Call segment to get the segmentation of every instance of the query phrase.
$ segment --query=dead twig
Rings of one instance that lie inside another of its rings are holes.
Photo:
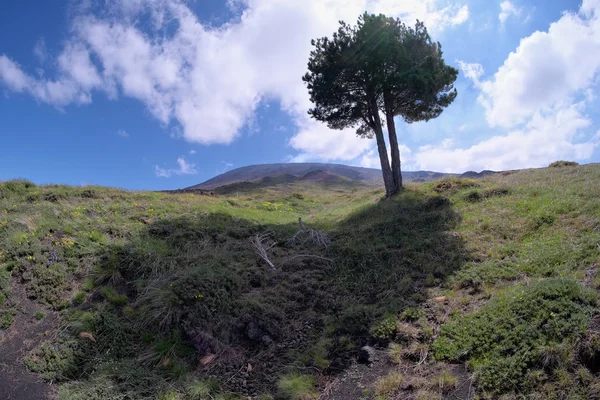
[[[250,241],[254,248],[256,254],[264,260],[272,269],[276,269],[275,265],[271,261],[268,256],[267,251],[273,247],[278,243],[274,242],[268,245],[264,241],[269,239],[269,234],[257,234],[251,238]]]
[[[303,245],[308,243],[314,245],[321,247],[328,247],[331,242],[329,237],[327,233],[325,232],[313,229],[308,229],[300,217],[298,220],[299,224],[299,230],[289,239],[288,244],[294,245],[299,244]]]
[[[319,247],[328,247],[331,242],[329,237],[326,232],[316,230],[312,229],[304,229],[297,232],[290,238],[289,243],[293,245],[301,244],[302,245],[307,244],[315,245]]]

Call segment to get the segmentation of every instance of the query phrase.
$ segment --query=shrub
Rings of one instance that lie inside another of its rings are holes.
[[[576,166],[580,165],[577,162],[560,160],[558,161],[553,162],[548,166],[554,168],[561,167],[565,167]]]
[[[8,329],[12,324],[14,322],[16,313],[13,309],[6,311],[2,311],[2,315],[0,319],[0,328],[4,329]]]
[[[78,369],[77,360],[81,353],[76,342],[67,340],[60,340],[55,343],[45,342],[35,349],[30,352],[24,360],[27,367],[33,372],[40,373],[42,377],[49,380],[60,381],[64,380],[72,376]]]
[[[307,351],[299,357],[299,360],[308,366],[313,366],[320,369],[326,369],[329,365],[329,361],[327,358],[329,353],[329,349],[332,343],[330,339],[321,339]]]
[[[72,296],[71,300],[71,304],[75,306],[82,304],[84,301],[86,296],[85,292],[81,291],[79,291]]]
[[[37,320],[40,320],[44,318],[45,317],[45,313],[41,312],[42,311],[38,311],[34,314],[34,318]]]
[[[318,393],[314,390],[315,382],[314,377],[295,373],[291,373],[280,378],[277,384],[278,391],[281,397],[287,400],[310,400],[318,398]]]
[[[24,195],[31,189],[35,188],[36,186],[35,184],[27,180],[18,179],[20,180],[13,180],[0,183],[0,198],[7,198],[12,195],[20,196]]]
[[[158,326],[159,329],[167,331],[178,324],[182,314],[181,301],[178,295],[173,291],[172,287],[159,283],[157,283],[149,286],[143,295],[137,300],[137,304],[141,307],[142,319],[142,325],[147,326]]]
[[[543,226],[546,225],[550,226],[554,223],[556,219],[555,215],[551,214],[552,213],[544,212],[546,213],[541,213],[532,217],[533,227],[533,229],[538,229]]]
[[[398,320],[395,316],[391,315],[380,321],[373,327],[372,332],[373,337],[383,340],[389,339],[396,331]]]
[[[415,321],[424,316],[425,312],[421,309],[414,307],[408,307],[401,313],[400,318],[403,321]]]
[[[375,313],[374,309],[372,307],[360,305],[356,305],[348,308],[339,316],[337,323],[338,327],[345,332],[353,336],[363,336],[367,334]]]
[[[64,304],[64,291],[68,288],[66,271],[62,265],[58,263],[54,263],[48,267],[45,265],[38,265],[31,267],[32,271],[23,271],[23,276],[31,277],[26,286],[28,297],[35,299],[40,302],[48,305],[56,309],[60,309]]]
[[[440,193],[451,191],[464,189],[469,188],[479,187],[480,185],[475,180],[466,178],[446,178],[439,181],[434,184],[433,189],[435,192]]]
[[[391,343],[388,347],[387,354],[389,358],[393,363],[400,364],[402,359],[403,353],[403,348],[400,344],[396,343]]]
[[[89,233],[89,238],[92,242],[101,243],[101,244],[106,242],[106,240],[101,232],[97,231],[94,230]]]
[[[483,200],[495,197],[501,197],[510,194],[510,190],[506,188],[490,188],[492,189],[487,189],[483,191],[477,190],[473,190],[468,192],[463,198],[468,202],[475,203]]]
[[[376,396],[380,396],[385,398],[389,398],[392,394],[398,390],[403,381],[403,378],[401,374],[395,371],[393,371],[384,376],[379,378],[375,384],[375,392]]]
[[[128,300],[127,296],[125,295],[119,294],[114,288],[110,287],[107,286],[102,289],[102,292],[106,299],[112,304],[116,306],[123,306],[127,304]]]
[[[440,392],[444,393],[448,393],[451,391],[455,390],[458,384],[458,378],[452,374],[448,371],[444,371],[438,375],[433,378],[431,386]]]
[[[214,393],[218,390],[218,383],[214,381],[200,380],[193,379],[186,384],[185,393],[193,400],[201,400],[209,398]]]
[[[478,311],[442,327],[440,335],[433,345],[435,358],[455,361],[468,360],[468,365],[477,373],[479,386],[487,391],[498,394],[508,392],[525,387],[527,371],[533,367],[543,367],[544,362],[540,356],[549,345],[558,345],[567,346],[588,328],[596,301],[596,294],[573,281],[562,279],[549,279],[524,287],[519,286],[488,302]]]
[[[95,285],[94,280],[91,278],[86,278],[84,281],[82,288],[83,291],[88,292],[89,292],[94,289]]]
[[[484,199],[484,197],[482,193],[478,190],[473,190],[469,192],[468,192],[464,197],[466,201],[471,202],[478,202]]]

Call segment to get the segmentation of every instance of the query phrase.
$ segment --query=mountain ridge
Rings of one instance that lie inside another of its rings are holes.
[[[183,190],[213,190],[219,187],[244,182],[252,182],[275,176],[292,176],[300,179],[312,172],[320,171],[321,173],[338,175],[366,185],[375,186],[383,185],[381,170],[370,168],[350,166],[342,164],[318,163],[275,163],[271,164],[256,164],[237,168],[216,176],[199,184],[184,188]],[[462,174],[436,172],[432,171],[402,171],[403,179],[407,182],[417,182],[430,181],[450,176],[469,177],[480,177],[495,173],[494,171],[485,170],[481,172],[469,171]]]

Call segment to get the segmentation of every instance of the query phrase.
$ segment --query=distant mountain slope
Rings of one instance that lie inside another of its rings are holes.
[[[369,185],[378,186],[383,185],[381,171],[377,169],[357,167],[338,164],[314,163],[280,163],[278,164],[263,164],[241,167],[224,173],[197,185],[186,188],[186,190],[212,190],[219,187],[236,183],[270,179],[293,181],[297,179],[324,179],[331,174],[345,177],[357,182]],[[402,171],[403,179],[408,182],[415,181],[429,181],[453,174],[448,174],[426,171]]]

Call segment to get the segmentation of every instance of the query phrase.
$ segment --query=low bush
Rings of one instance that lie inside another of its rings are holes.
[[[589,325],[596,303],[596,294],[572,280],[560,279],[549,279],[527,286],[519,286],[491,300],[478,311],[443,326],[440,335],[433,345],[435,358],[453,361],[468,361],[468,365],[476,372],[479,385],[483,390],[497,394],[523,389],[526,385],[528,371],[537,368],[555,368],[555,361],[549,362],[550,354],[548,349],[558,346],[570,346],[574,338],[581,337]]]
[[[551,167],[555,168],[558,167],[562,167],[577,166],[579,165],[577,162],[560,160],[558,161],[553,162],[548,166]]]
[[[14,195],[18,196],[22,196],[28,193],[30,189],[35,189],[36,185],[28,180],[18,179],[20,180],[13,180],[0,183],[0,198],[8,198]]]

